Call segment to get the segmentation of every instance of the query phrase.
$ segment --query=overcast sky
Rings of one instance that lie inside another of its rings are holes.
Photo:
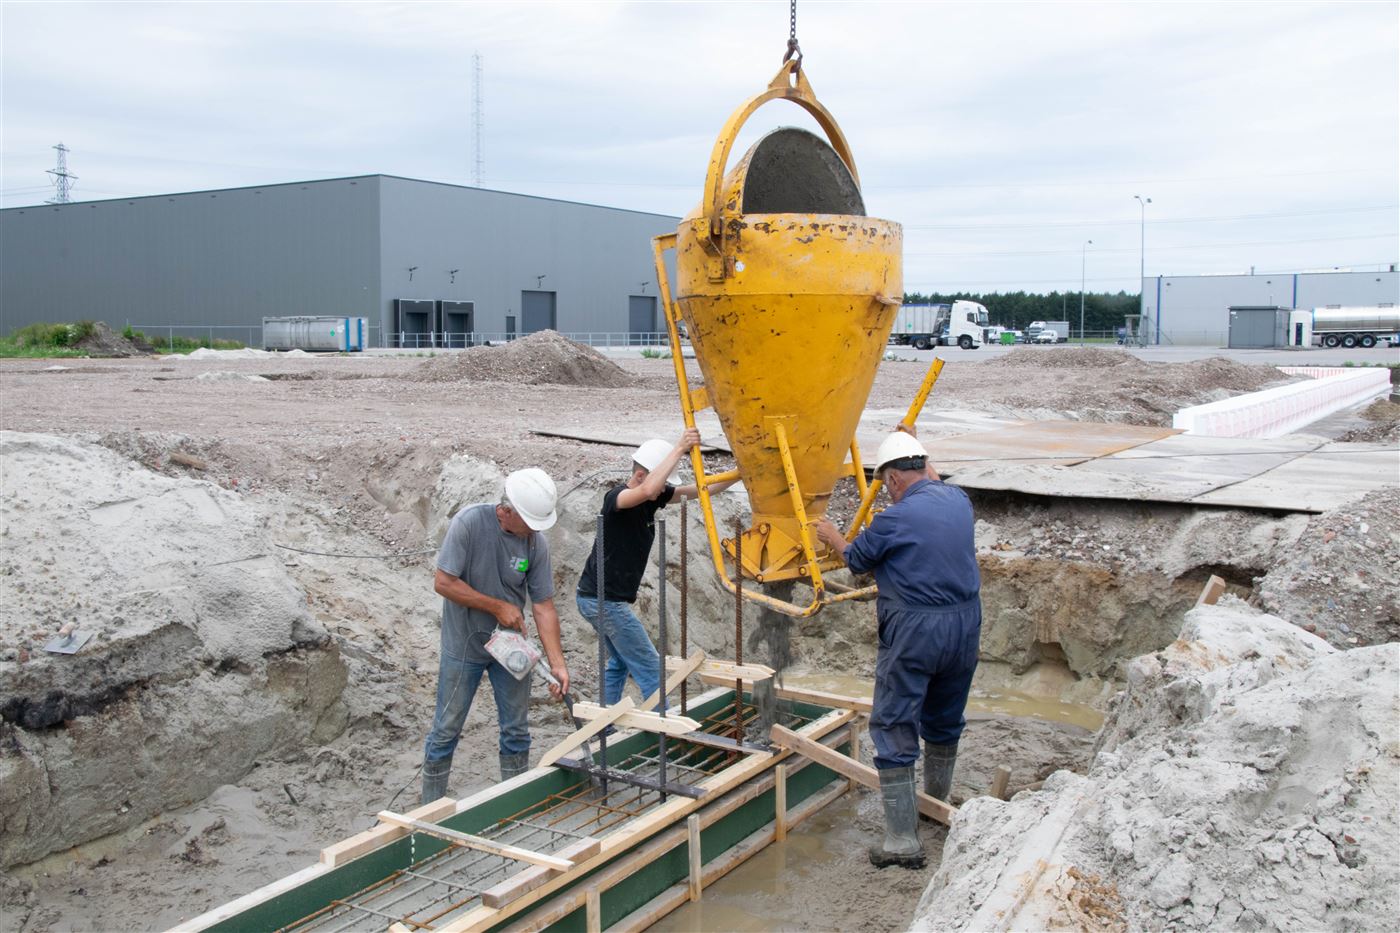
[[[851,141],[870,214],[904,223],[907,290],[1078,290],[1084,262],[1090,290],[1138,290],[1140,210],[1135,193],[1148,198],[1146,267],[1148,275],[1378,267],[1400,260],[1400,3],[890,3],[801,1],[798,28],[808,77]],[[775,74],[788,36],[788,2],[480,3],[24,3],[0,4],[4,207],[38,203],[54,195],[47,176],[59,140],[69,146],[75,201],[374,173],[470,184],[472,180],[472,55],[484,61],[484,187],[676,215],[697,203],[710,145],[728,113]],[[777,101],[758,111],[741,146],[778,124],[815,127],[797,107]]]

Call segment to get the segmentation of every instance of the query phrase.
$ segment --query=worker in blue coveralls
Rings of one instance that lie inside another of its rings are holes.
[[[874,701],[869,725],[880,782],[886,830],[883,845],[870,847],[870,861],[877,866],[923,867],[926,858],[919,840],[914,777],[921,735],[924,741],[924,792],[945,801],[950,791],[959,740],[965,725],[964,711],[978,657],[981,620],[980,576],[975,554],[973,509],[965,492],[944,483],[929,463],[925,448],[903,424],[877,450],[877,472],[894,504],[877,515],[870,526],[848,543],[838,528],[826,519],[818,523],[818,535],[856,573],[874,572],[878,586],[878,649]]]

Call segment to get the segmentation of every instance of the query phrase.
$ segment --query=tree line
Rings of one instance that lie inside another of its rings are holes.
[[[1023,330],[1033,321],[1070,321],[1073,330],[1077,332],[1079,324],[1080,295],[1078,291],[1041,294],[1019,291],[1004,293],[905,293],[904,304],[923,304],[950,303],[955,300],[977,301],[988,309],[990,322],[1011,329]],[[1123,326],[1125,315],[1139,313],[1139,295],[1120,291],[1116,293],[1084,293],[1084,319],[1086,331],[1113,331]]]

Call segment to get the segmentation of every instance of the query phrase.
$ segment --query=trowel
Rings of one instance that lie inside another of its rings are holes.
[[[50,653],[74,654],[84,647],[93,638],[94,632],[78,632],[75,623],[66,623],[59,631],[57,636],[44,645],[44,649]]]

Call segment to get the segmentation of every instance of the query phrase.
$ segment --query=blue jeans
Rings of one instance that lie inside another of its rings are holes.
[[[630,675],[636,683],[644,699],[649,698],[660,686],[660,656],[639,619],[633,614],[630,604],[617,601],[604,601],[600,633],[607,645],[608,657],[604,673],[604,703],[609,706],[620,701],[626,679]],[[598,598],[576,595],[576,605],[583,616],[597,631],[599,627],[598,613],[599,603]]]
[[[875,748],[874,764],[877,770],[913,766],[920,755],[919,738],[934,745],[957,744],[965,725],[964,711],[978,659],[981,617],[980,595],[963,603],[946,607],[912,607],[881,597],[877,610],[879,635],[874,700],[868,728]]]
[[[528,752],[530,744],[527,719],[530,694],[530,678],[518,680],[495,660],[479,661],[457,658],[445,652],[441,655],[436,705],[433,724],[425,744],[425,762],[451,760],[483,673],[489,676],[496,701],[500,733],[498,750],[502,756]]]

